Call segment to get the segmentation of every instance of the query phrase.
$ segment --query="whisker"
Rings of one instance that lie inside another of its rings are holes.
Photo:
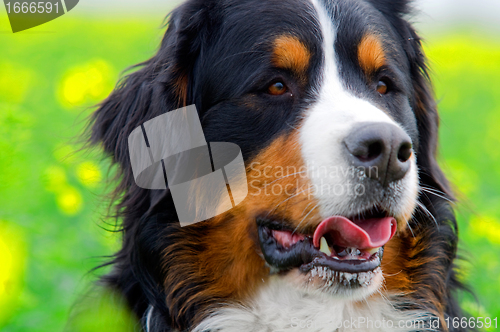
[[[302,193],[307,191],[310,190],[310,186],[308,186],[308,188],[298,192],[284,200],[277,204],[266,216],[266,217],[273,212],[282,204],[297,196]]]
[[[380,289],[377,289],[377,291],[382,298],[384,302],[385,301],[388,304],[395,310],[397,310],[396,308],[390,300],[382,293]]]
[[[270,185],[278,181],[291,176],[304,173],[307,171],[300,171],[302,172],[297,172],[290,174],[287,175],[274,180],[271,182],[265,184],[262,188],[265,188]]]
[[[372,308],[370,304],[371,303],[369,303],[367,298],[365,298],[363,299],[366,304],[366,305],[368,308],[370,312],[373,312]]]
[[[422,185],[420,189],[424,192],[434,195],[447,201],[451,203],[455,203],[452,200],[445,196],[446,194],[440,191],[433,188],[423,186]]]
[[[386,303],[390,303],[389,299],[384,295],[380,289],[377,289],[377,291],[382,298]]]
[[[399,274],[403,271],[401,269],[400,271],[394,274],[391,274],[383,273],[384,276],[389,276],[389,277],[398,275]]]
[[[302,212],[301,214],[302,216],[307,209],[313,202],[314,201],[312,201],[308,203]]]
[[[311,212],[319,206],[319,203],[317,203],[304,217],[299,223],[292,233],[293,234],[295,233],[300,226],[301,224],[307,217]]]
[[[432,214],[421,202],[417,201],[417,204],[419,208],[423,210],[424,213],[431,217],[434,222],[438,228],[439,226],[436,219],[435,218]]]
[[[285,206],[284,213],[283,211],[283,216],[281,222],[283,226],[284,223],[282,222],[284,222],[288,206],[289,202],[288,200]]]
[[[413,231],[413,230],[408,221],[406,223],[409,229],[412,234],[413,237],[415,238],[416,237],[414,232]]]
[[[442,195],[446,195],[446,193],[438,189],[428,186],[424,184],[420,184],[421,189],[422,188],[425,188],[429,190],[433,191]]]

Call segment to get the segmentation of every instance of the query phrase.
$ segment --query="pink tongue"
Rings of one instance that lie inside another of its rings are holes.
[[[318,226],[313,237],[313,245],[319,249],[321,237],[328,233],[333,239],[334,244],[343,247],[362,249],[378,248],[386,244],[394,235],[396,231],[396,221],[393,217],[377,218],[357,221],[356,223],[342,216],[333,216],[322,221]]]

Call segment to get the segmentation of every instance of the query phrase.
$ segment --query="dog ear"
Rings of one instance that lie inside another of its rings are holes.
[[[164,242],[164,233],[169,233],[169,227],[174,227],[169,223],[177,218],[169,190],[149,190],[140,188],[135,184],[129,155],[128,138],[132,131],[150,119],[165,113],[194,103],[191,90],[194,80],[193,69],[203,46],[202,40],[207,37],[208,7],[210,0],[189,0],[171,13],[168,18],[168,27],[157,53],[150,59],[131,68],[133,72],[122,79],[107,99],[102,102],[92,116],[90,124],[90,145],[101,145],[104,150],[112,159],[112,163],[118,165],[117,178],[118,182],[113,199],[119,198],[116,217],[123,217],[120,229],[123,233],[123,241],[121,249],[108,264],[114,264],[114,271],[102,279],[108,286],[120,289],[130,303],[138,303],[132,309],[140,318],[144,313],[148,303],[154,306],[154,315],[162,315],[168,320],[169,315],[166,307],[165,296],[161,290],[162,279],[160,263]],[[162,218],[153,215],[157,212],[153,208],[155,204],[161,205]]]
[[[411,6],[412,0],[368,0],[369,3],[373,5],[373,6],[387,17],[400,17],[406,14],[409,14],[412,10]]]
[[[439,116],[426,64],[426,60],[422,47],[421,40],[411,25],[402,17],[410,11],[409,1],[383,0],[369,0],[384,13],[401,39],[409,64],[413,93],[410,100],[417,122],[419,138],[418,145],[414,145],[419,172],[421,193],[419,199],[419,205],[412,221],[412,234],[406,240],[406,248],[410,248],[409,255],[411,262],[411,270],[410,274],[414,284],[419,286],[412,295],[417,299],[416,304],[421,299],[426,299],[426,309],[436,313],[444,322],[444,317],[463,317],[462,311],[454,297],[458,290],[468,290],[457,278],[455,262],[458,242],[457,222],[453,210],[453,194],[449,184],[437,161]],[[391,12],[386,10],[393,4],[398,11]]]
[[[456,267],[458,236],[457,223],[453,209],[454,197],[448,181],[442,171],[437,161],[438,137],[439,117],[431,83],[429,77],[420,38],[409,24],[405,22],[407,34],[405,38],[405,50],[409,60],[412,79],[413,91],[412,106],[417,120],[419,135],[419,146],[416,154],[420,180],[421,194],[419,199],[422,205],[417,208],[422,210],[420,216],[416,215],[417,222],[413,226],[415,231],[420,234],[412,259],[421,263],[417,269],[414,264],[413,269],[418,272],[413,274],[413,280],[420,280],[420,285],[432,285],[432,288],[423,287],[414,294],[418,297],[428,299],[429,304],[434,303],[434,308],[438,312],[443,309],[442,317],[463,317],[464,313],[454,297],[457,291],[463,291],[472,292],[457,278]],[[435,290],[440,290],[438,297],[432,299],[436,294]]]
[[[133,130],[145,122],[164,113],[193,103],[189,87],[193,78],[191,74],[202,45],[200,41],[206,29],[206,1],[194,0],[188,2],[174,10],[169,16],[167,30],[156,55],[150,59],[133,67],[134,72],[123,78],[107,99],[101,103],[91,118],[90,143],[94,145],[101,144],[105,152],[112,157],[112,162],[119,165],[118,177],[121,181],[116,190],[116,194],[125,193],[119,206],[133,212],[134,217],[141,217],[150,204],[148,199],[150,195],[159,195],[140,188],[135,185],[129,158],[128,143],[128,137]]]
[[[446,201],[453,200],[453,195],[449,183],[437,162],[438,138],[439,117],[432,86],[428,73],[425,56],[422,49],[421,40],[413,28],[407,22],[406,24],[408,33],[405,37],[404,43],[406,52],[409,59],[413,90],[412,105],[417,121],[419,136],[419,142],[416,153],[420,174],[420,180],[421,184],[431,190],[437,190],[443,197],[434,196],[437,198],[444,198]]]

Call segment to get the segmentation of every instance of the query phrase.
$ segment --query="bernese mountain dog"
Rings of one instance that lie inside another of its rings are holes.
[[[136,67],[98,108],[92,117],[91,142],[102,146],[121,172],[116,191],[123,238],[122,248],[111,261],[112,271],[101,282],[122,294],[145,331],[371,331],[447,331],[446,318],[463,316],[453,296],[462,286],[456,276],[457,229],[450,187],[436,160],[438,115],[419,37],[406,19],[412,5],[406,0],[187,0],[168,15],[168,27],[157,54]],[[248,195],[238,206],[207,220],[181,227],[170,190],[141,189],[134,181],[127,140],[132,131],[157,115],[195,104],[207,142],[232,142],[241,148],[248,181]]]

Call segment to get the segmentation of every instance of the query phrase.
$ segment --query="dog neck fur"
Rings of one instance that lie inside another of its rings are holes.
[[[413,331],[434,331],[431,327],[431,321],[437,319],[429,313],[416,310],[410,311],[398,311],[395,306],[404,299],[399,296],[381,293],[363,301],[351,301],[347,299],[339,299],[328,294],[312,293],[297,289],[291,284],[277,276],[273,276],[255,297],[246,305],[227,305],[216,311],[195,328],[193,332],[213,331],[228,332],[301,331],[332,332],[365,331],[363,332],[380,331],[408,332]],[[379,325],[386,321],[385,326]],[[363,318],[366,323],[360,323]],[[392,320],[392,324],[387,322]]]

